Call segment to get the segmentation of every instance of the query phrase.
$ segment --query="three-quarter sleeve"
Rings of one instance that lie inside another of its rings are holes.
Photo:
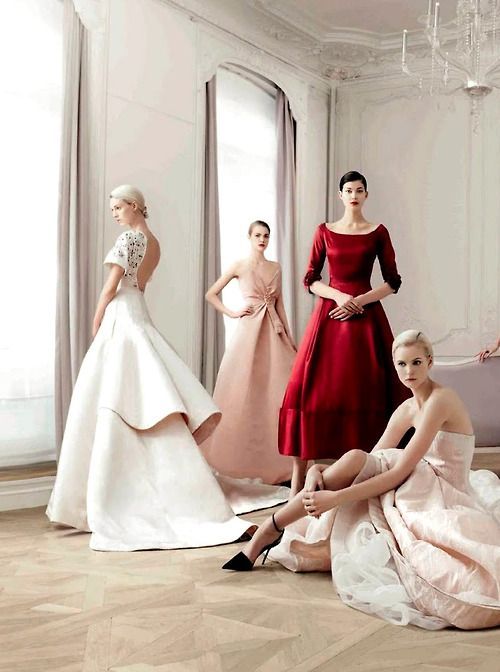
[[[389,233],[385,226],[381,225],[380,230],[377,253],[379,260],[382,276],[385,282],[389,284],[396,294],[397,293],[402,283],[401,277],[398,273],[395,256],[395,252],[391,241]]]
[[[316,230],[310,255],[307,269],[303,281],[304,286],[310,291],[310,286],[315,282],[321,280],[322,276],[321,276],[326,254],[326,247],[323,233],[320,225]]]
[[[125,232],[118,237],[112,249],[108,253],[104,261],[104,265],[111,264],[119,265],[126,272],[128,269],[128,244],[129,240],[127,234],[129,232]]]

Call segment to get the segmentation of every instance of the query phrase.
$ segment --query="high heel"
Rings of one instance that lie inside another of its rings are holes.
[[[241,551],[232,558],[228,562],[223,565],[222,569],[237,571],[251,571],[255,564]],[[262,564],[264,564],[267,559],[270,550],[279,544],[283,536],[284,530],[278,527],[275,521],[274,512],[271,517],[274,528],[280,535],[272,542],[264,546],[259,553],[257,557],[264,554]]]

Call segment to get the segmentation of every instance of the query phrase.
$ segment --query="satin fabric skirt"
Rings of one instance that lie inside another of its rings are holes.
[[[292,472],[292,461],[278,452],[278,425],[279,409],[292,367],[295,351],[284,329],[277,333],[266,304],[256,305],[253,314],[240,318],[237,328],[226,350],[220,367],[214,392],[214,400],[223,412],[222,420],[213,434],[202,444],[201,448],[207,460],[217,472],[236,479],[247,478],[258,479],[267,484],[275,484],[290,480]]]
[[[279,421],[279,451],[284,455],[296,456],[304,459],[339,458],[350,449],[360,449],[369,452],[381,436],[392,413],[410,394],[397,377],[392,361],[391,349],[393,337],[386,315],[380,302],[367,305],[364,313],[343,322],[330,318],[328,314],[337,304],[333,301],[320,298],[303,336],[281,407]]]
[[[108,307],[101,326],[82,364],[70,406],[55,484],[46,513],[51,521],[91,532],[90,547],[96,550],[126,551],[153,548],[163,549],[214,545],[236,541],[249,527],[249,523],[236,517],[237,506],[257,508],[273,505],[282,499],[249,483],[243,484],[232,507],[222,488],[230,497],[235,488],[230,479],[220,485],[196,444],[212,432],[220,419],[220,412],[196,378],[154,327],[148,313],[143,294],[136,288],[122,286]]]
[[[331,571],[336,590],[345,603],[367,613],[375,614],[394,624],[402,625],[413,624],[430,630],[453,626],[465,629],[478,629],[500,625],[500,481],[496,475],[489,471],[464,472],[463,465],[471,464],[463,456],[474,437],[439,432],[433,445],[433,454],[418,463],[414,471],[399,488],[372,499],[345,505],[324,514],[318,519],[306,517],[287,528],[282,543],[269,555],[292,571]],[[354,482],[360,482],[388,470],[397,460],[401,451],[393,449],[369,454],[364,468]]]

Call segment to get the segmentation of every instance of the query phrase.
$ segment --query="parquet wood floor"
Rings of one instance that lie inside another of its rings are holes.
[[[413,627],[399,628],[345,607],[335,595],[329,574],[294,574],[273,563],[246,574],[223,573],[219,567],[238,548],[238,544],[205,549],[124,553],[98,553],[88,549],[88,534],[50,527],[41,508],[0,513],[0,672],[10,672],[336,672],[442,672],[461,669],[473,672],[500,672],[500,630],[467,632],[453,631],[427,632]],[[267,514],[261,512],[247,517],[258,522]]]

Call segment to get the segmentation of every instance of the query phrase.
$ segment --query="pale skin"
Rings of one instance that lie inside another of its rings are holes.
[[[110,198],[110,205],[111,213],[114,219],[120,226],[127,227],[135,231],[141,231],[147,239],[147,245],[144,258],[138,270],[137,278],[139,288],[143,293],[147,284],[160,259],[160,244],[149,228],[141,210],[135,201],[128,202],[122,199]],[[123,268],[116,264],[111,264],[110,271],[99,297],[93,321],[92,337],[96,336],[108,305],[114,298],[118,289],[118,285],[124,274]]]
[[[393,288],[386,282],[379,286],[357,296],[347,294],[321,281],[316,281],[309,286],[312,293],[325,299],[330,299],[336,301],[337,307],[329,312],[329,318],[341,321],[349,320],[354,316],[363,314],[365,305],[381,300],[394,293]],[[359,180],[345,183],[338,195],[344,206],[344,214],[340,220],[325,224],[329,230],[340,234],[365,235],[375,230],[378,226],[370,222],[363,216],[362,209],[368,195],[362,182]],[[291,493],[293,497],[303,487],[308,462],[294,456],[294,463],[291,488]]]
[[[475,355],[479,360],[481,362],[483,362],[497,351],[499,350],[500,346],[500,334],[498,338],[488,345]]]
[[[410,426],[415,428],[415,433],[395,463],[389,470],[361,482],[352,484],[362,470],[367,459],[367,454],[359,450],[352,450],[345,454],[333,465],[315,465],[308,471],[304,489],[275,514],[276,525],[282,529],[306,515],[318,518],[321,514],[340,505],[376,497],[395,489],[404,482],[425,455],[439,430],[462,434],[473,435],[473,430],[468,413],[462,401],[452,389],[441,387],[428,376],[433,361],[421,343],[399,346],[394,354],[394,364],[400,379],[411,391],[413,396],[398,407],[391,417],[386,429],[372,452],[396,447]],[[270,517],[259,528],[252,539],[242,551],[253,563],[264,547],[276,539],[278,534]]]
[[[250,247],[250,253],[248,257],[234,262],[218,279],[208,290],[205,295],[206,300],[217,310],[227,316],[235,319],[251,315],[254,311],[253,305],[248,304],[240,310],[232,310],[223,303],[219,296],[226,285],[249,269],[257,270],[264,281],[271,281],[280,266],[277,262],[267,260],[264,253],[268,246],[270,235],[268,229],[261,225],[254,225],[248,236]],[[276,302],[276,311],[284,327],[286,333],[293,346],[293,341],[287,319],[281,293]]]

